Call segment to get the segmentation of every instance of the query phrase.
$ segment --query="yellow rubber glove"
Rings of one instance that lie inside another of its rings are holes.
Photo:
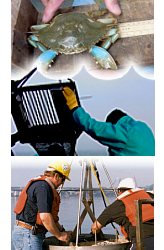
[[[76,97],[76,96],[73,90],[68,87],[64,87],[63,90],[63,94],[66,100],[66,103],[69,109],[71,110],[76,107],[78,107],[78,103]]]

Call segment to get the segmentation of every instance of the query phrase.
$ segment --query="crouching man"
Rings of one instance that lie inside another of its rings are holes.
[[[130,240],[132,243],[132,250],[136,250],[136,213],[135,200],[144,199],[152,199],[148,193],[142,189],[136,188],[134,180],[131,178],[125,178],[119,183],[118,190],[118,196],[116,201],[115,201],[104,210],[98,218],[92,225],[91,229],[93,233],[97,232],[103,227],[112,222],[114,222],[121,226],[121,230],[126,239]],[[154,250],[154,207],[149,204],[142,204],[142,222],[143,235],[144,237],[143,242],[144,250]]]

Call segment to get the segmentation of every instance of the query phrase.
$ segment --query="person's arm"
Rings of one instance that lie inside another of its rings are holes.
[[[98,233],[99,231],[102,227],[104,227],[110,223],[113,222],[117,223],[118,225],[122,225],[122,219],[123,221],[126,216],[125,213],[125,207],[122,201],[118,200],[115,200],[113,203],[104,209],[97,219],[92,225],[91,229],[94,234],[96,230]]]
[[[55,222],[55,223],[59,230],[61,232],[65,231],[65,228],[63,227],[64,226],[59,223],[60,222]]]
[[[91,228],[92,233],[95,234],[97,232],[98,233],[103,226],[96,220],[92,225]]]
[[[79,107],[74,110],[73,111],[73,116],[74,120],[79,127],[88,134],[92,137],[100,142],[104,145],[108,145],[107,146],[111,145],[114,147],[119,148],[123,148],[126,144],[128,138],[127,133],[124,127],[125,126],[114,125],[111,123],[98,121],[91,117],[82,107]]]
[[[92,137],[97,140],[104,145],[108,146],[112,146],[118,148],[122,148],[126,145],[127,139],[127,134],[125,130],[125,126],[120,127],[122,126],[113,125],[112,123],[102,122],[96,120],[92,118],[91,117],[83,108],[79,107],[76,96],[73,90],[72,90],[68,87],[64,87],[63,90],[63,94],[66,100],[66,103],[68,107],[72,112],[74,120],[79,127],[88,134]]]
[[[52,191],[50,187],[46,181],[35,182],[35,188],[34,195],[36,200],[37,206],[39,213],[41,219],[45,228],[57,238],[62,241],[68,242],[67,241],[69,240],[70,234],[69,232],[60,232],[61,228],[60,224],[57,221],[57,224],[55,223],[51,213],[52,209],[53,195]]]
[[[40,217],[44,226],[45,226],[45,228],[59,240],[61,241],[68,242],[70,238],[70,233],[66,232],[60,232],[57,226],[54,221],[52,216],[51,213],[40,213]]]
[[[52,19],[56,12],[64,1],[65,0],[41,0],[43,4],[45,7],[42,19],[43,22],[46,23],[50,21]]]

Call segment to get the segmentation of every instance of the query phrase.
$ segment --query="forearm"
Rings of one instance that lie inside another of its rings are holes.
[[[94,134],[96,133],[95,128],[95,124],[96,126],[99,122],[97,121],[88,114],[82,107],[80,107],[76,108],[73,112],[73,116],[74,120],[76,123],[81,129],[89,134],[91,133]]]
[[[59,239],[61,235],[60,231],[58,227],[54,221],[52,215],[49,213],[40,213],[40,217],[42,221],[42,222],[46,229],[58,239]]]
[[[65,231],[63,230],[64,228],[62,224],[61,226],[59,222],[58,222],[55,223],[60,232]]]
[[[80,129],[84,131],[95,139],[100,140],[104,140],[104,142],[107,138],[109,139],[115,136],[115,132],[112,127],[111,124],[106,124],[105,122],[101,122],[96,120],[89,115],[82,107],[79,107],[73,111],[73,116],[74,120],[76,123],[80,128]]]

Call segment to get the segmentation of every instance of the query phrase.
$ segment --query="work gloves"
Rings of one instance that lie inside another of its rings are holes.
[[[77,100],[76,96],[74,92],[71,88],[67,87],[64,87],[63,90],[63,94],[66,100],[66,103],[69,109],[71,110],[79,106]]]

